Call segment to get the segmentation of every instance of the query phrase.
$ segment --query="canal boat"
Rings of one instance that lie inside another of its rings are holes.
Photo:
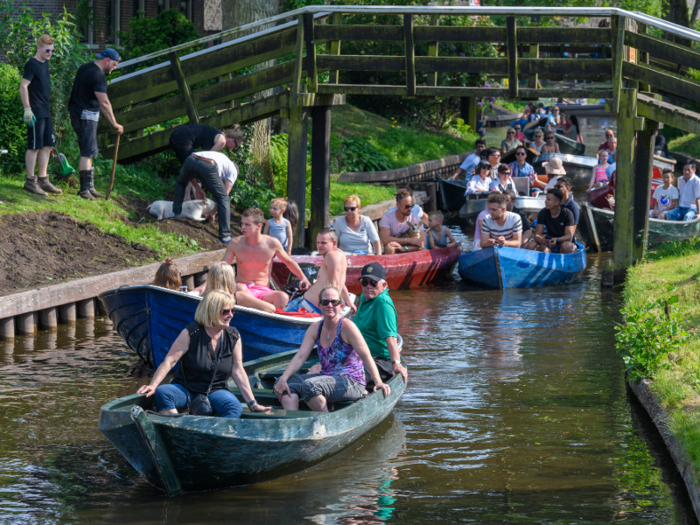
[[[555,157],[560,158],[566,173],[566,177],[570,179],[574,188],[586,187],[590,184],[591,178],[598,163],[598,159],[594,157],[589,157],[581,155],[575,155],[559,153],[548,153],[539,155],[532,164],[538,174],[545,174],[545,169],[542,164],[548,161]]]
[[[493,289],[526,288],[567,284],[578,279],[586,268],[586,257],[585,248],[579,244],[577,251],[571,254],[554,254],[509,247],[493,247],[464,253],[460,256],[458,270],[460,275],[464,280],[482,287]]]
[[[586,147],[584,143],[580,143],[563,135],[560,130],[556,130],[555,137],[561,153],[563,154],[580,155],[584,155]],[[536,129],[540,129],[545,134],[547,130],[544,128],[544,123],[524,131],[524,136],[528,141],[532,141],[534,138],[534,133]],[[546,117],[539,121],[546,123]]]
[[[444,211],[458,211],[463,205],[465,201],[465,195],[467,184],[467,180],[443,179],[438,176],[438,180],[440,185],[440,189],[441,209]]]
[[[158,367],[181,331],[192,322],[201,297],[150,285],[143,285],[118,288],[102,293],[100,297],[116,330],[129,346],[145,363],[154,368]],[[241,334],[244,360],[249,360],[290,350],[300,345],[307,329],[319,317],[305,317],[271,313],[237,305],[230,325],[236,327]],[[343,315],[348,316],[352,311],[347,305],[343,310]]]
[[[649,218],[647,243],[648,247],[656,247],[663,243],[680,242],[700,235],[700,217],[690,221],[672,221]],[[613,251],[614,211],[610,209],[603,209],[594,207],[587,203],[583,203],[581,207],[582,213],[589,214],[590,220],[588,225],[593,231],[586,232],[587,238],[582,236],[582,240],[595,244],[594,239],[597,239],[598,251],[607,252]]]
[[[428,285],[434,281],[451,273],[456,265],[461,249],[460,244],[448,247],[389,255],[346,255],[347,262],[346,285],[349,292],[359,295],[361,293],[360,278],[362,268],[367,264],[374,262],[380,263],[386,270],[386,280],[390,290],[409,289]],[[272,275],[277,282],[286,282],[290,274],[288,267],[277,258],[273,258]],[[291,256],[299,264],[312,264],[319,267],[323,264],[323,256]]]
[[[468,195],[466,201],[458,213],[459,217],[463,219],[469,219],[478,216],[487,206],[487,202],[488,194],[475,194],[473,195]],[[527,215],[535,215],[544,207],[545,197],[542,195],[533,197],[518,195],[515,202],[515,207]]]
[[[613,116],[617,114],[606,111],[605,104],[600,103],[598,104],[557,104],[546,107],[547,111],[551,111],[552,107],[557,106],[562,113],[574,114],[579,117],[604,116]]]
[[[655,169],[655,176],[660,178],[662,173],[664,169],[668,169],[675,170],[677,162],[676,160],[663,157],[664,156],[654,155],[653,158],[653,167],[659,169],[658,176]]]
[[[194,416],[185,413],[176,417],[154,414],[153,397],[136,394],[109,402],[101,408],[98,428],[140,474],[150,483],[171,497],[183,493],[259,483],[301,471],[339,453],[380,423],[391,413],[406,386],[400,373],[388,381],[391,391],[387,398],[382,391],[372,393],[354,402],[334,403],[328,413],[313,412],[302,402],[298,411],[284,410],[272,389],[275,379],[281,375],[295,354],[295,350],[244,363],[255,398],[262,404],[274,407],[270,413],[251,413],[245,405],[241,419]],[[318,361],[315,351],[301,370],[305,371]],[[244,400],[233,382],[229,379],[229,388],[244,405]]]

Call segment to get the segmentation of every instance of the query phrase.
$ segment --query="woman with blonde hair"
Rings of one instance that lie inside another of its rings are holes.
[[[204,296],[195,313],[195,321],[187,326],[180,334],[156,372],[150,384],[141,386],[136,393],[154,396],[156,410],[163,415],[178,415],[178,409],[189,407],[191,415],[210,416],[215,413],[224,418],[240,418],[242,411],[241,404],[227,386],[228,377],[232,378],[252,412],[267,412],[271,408],[259,405],[253,395],[247,374],[243,368],[242,345],[239,332],[229,324],[234,314],[235,299],[232,294],[213,290]],[[180,365],[170,384],[159,385],[179,361]]]
[[[178,268],[171,258],[167,258],[160,266],[156,273],[154,281],[150,284],[172,290],[178,291],[182,285],[182,282],[179,269]]]
[[[235,273],[233,267],[224,261],[220,261],[210,266],[206,283],[195,289],[199,293],[203,296],[212,291],[222,291],[231,294],[235,296],[240,306],[257,309],[271,313],[275,313],[275,307],[271,304],[256,298],[251,294],[247,293],[236,294],[236,288]]]
[[[374,253],[378,255],[382,255],[381,242],[378,233],[373,223],[369,217],[360,214],[361,206],[360,198],[355,195],[351,195],[346,198],[344,203],[345,217],[339,217],[336,221],[334,227],[338,241],[338,248],[344,252],[349,254],[364,255],[372,254],[372,248],[374,249]]]

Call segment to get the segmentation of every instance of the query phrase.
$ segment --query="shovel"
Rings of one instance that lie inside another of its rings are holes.
[[[113,186],[115,177],[116,165],[121,134],[117,134],[117,138],[114,153],[113,160],[113,164],[110,183],[105,199],[108,200],[110,196]]]

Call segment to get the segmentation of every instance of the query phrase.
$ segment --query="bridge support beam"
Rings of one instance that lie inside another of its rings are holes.
[[[647,246],[650,204],[651,196],[651,183],[653,176],[653,159],[655,139],[655,132],[659,123],[644,119],[644,129],[637,131],[637,147],[635,168],[634,195],[633,229],[635,233],[632,243],[632,251],[635,262],[643,258]]]
[[[299,212],[299,218],[294,235],[293,244],[294,248],[305,246],[305,233],[306,183],[307,136],[308,130],[308,109],[300,105],[291,105],[289,113],[288,155],[287,192],[287,197],[296,202]]]
[[[312,110],[312,141],[311,216],[309,222],[309,245],[313,250],[318,232],[329,225],[330,164],[331,107],[332,106],[315,106]]]
[[[477,128],[477,97],[460,97],[460,116],[464,121],[465,124],[471,127],[472,131],[476,132]]]

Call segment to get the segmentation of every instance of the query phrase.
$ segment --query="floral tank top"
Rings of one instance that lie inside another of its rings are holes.
[[[329,347],[324,348],[321,343],[321,333],[323,326],[323,320],[319,325],[317,337],[318,347],[318,354],[321,362],[323,375],[344,375],[356,381],[362,385],[366,384],[364,368],[363,363],[352,346],[343,341],[341,333],[342,324],[344,319],[341,319],[338,325],[336,336],[332,343]]]

